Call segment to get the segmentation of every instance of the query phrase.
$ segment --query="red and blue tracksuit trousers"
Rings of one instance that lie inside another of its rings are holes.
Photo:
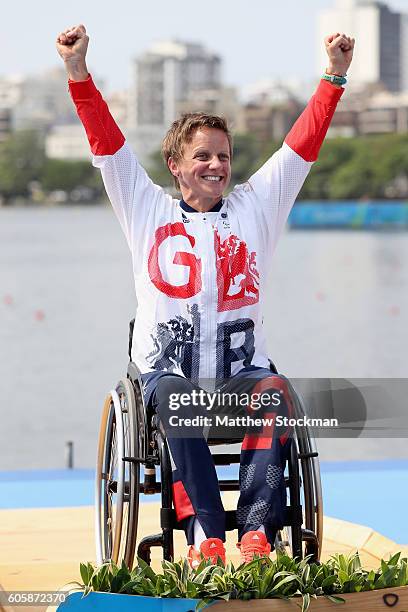
[[[177,413],[170,409],[170,395],[190,394],[197,386],[188,379],[166,372],[156,372],[144,377],[145,399],[151,403],[158,416],[166,434],[171,457],[173,481],[173,499],[177,517],[184,527],[188,544],[194,544],[194,520],[198,518],[206,537],[216,537],[225,542],[225,512],[222,504],[216,471],[203,429],[195,427],[193,436],[191,427],[172,427],[169,420],[175,413],[180,421],[193,418],[200,414],[209,416],[204,407],[190,404],[178,406]],[[262,524],[269,542],[273,545],[277,530],[283,527],[285,518],[286,494],[284,472],[291,445],[291,428],[273,426],[249,427],[244,433],[240,457],[240,494],[237,509],[238,536],[240,541],[243,534],[251,530],[257,530]],[[266,394],[280,393],[280,402],[278,408],[268,405],[246,413],[260,419],[272,417],[275,424],[277,414],[289,417],[293,415],[293,405],[285,379],[267,369],[250,366],[229,379],[219,391],[224,394],[231,393],[238,394],[256,392]]]

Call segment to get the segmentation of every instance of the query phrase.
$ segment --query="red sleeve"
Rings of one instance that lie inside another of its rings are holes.
[[[311,162],[316,161],[319,151],[327,132],[338,102],[345,89],[333,86],[330,82],[322,79],[319,84],[317,90],[310,100],[307,106],[293,126],[286,138],[285,143],[294,151],[306,161]]]
[[[69,89],[80,119],[84,126],[90,145],[92,153],[99,156],[108,155],[113,155],[123,146],[125,139],[110,113],[107,105],[100,93],[95,86],[90,75],[86,81],[73,81],[69,80]]]

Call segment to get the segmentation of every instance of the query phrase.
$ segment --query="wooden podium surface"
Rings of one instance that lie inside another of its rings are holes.
[[[6,590],[51,590],[56,589],[73,580],[79,580],[79,563],[95,560],[93,525],[93,507],[79,507],[75,508],[0,510],[0,585]],[[350,553],[355,550],[359,551],[363,565],[369,568],[376,568],[379,564],[379,560],[401,550],[408,556],[408,546],[403,546],[375,532],[368,527],[354,524],[325,516],[322,560],[335,553]],[[141,503],[139,538],[145,535],[157,532],[159,528],[159,505],[155,503]],[[239,563],[239,552],[236,546],[236,534],[229,532],[227,540],[227,556],[234,562]],[[183,532],[175,532],[176,557],[185,556],[187,550]],[[237,493],[225,493],[223,497],[225,508],[233,508]],[[160,569],[160,549],[152,548],[153,568]]]

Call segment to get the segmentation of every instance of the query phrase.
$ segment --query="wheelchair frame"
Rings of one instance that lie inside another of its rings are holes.
[[[150,551],[153,546],[162,546],[163,558],[169,560],[174,558],[173,529],[182,529],[173,507],[172,484],[172,473],[167,443],[158,426],[156,415],[150,409],[146,410],[143,401],[141,375],[136,365],[130,360],[126,379],[122,379],[108,395],[104,404],[99,438],[95,487],[95,515],[96,557],[98,565],[109,560],[132,567],[136,549],[140,494],[152,494],[161,493],[160,533],[144,537],[138,544],[137,555],[149,564],[151,559]],[[274,547],[286,552],[290,551],[293,557],[302,558],[309,555],[312,561],[319,561],[323,534],[323,504],[318,455],[315,444],[309,433],[307,426],[301,427],[296,426],[287,467],[288,471],[285,481],[289,496],[289,503],[286,508],[285,529],[279,533]],[[239,464],[240,454],[212,453],[215,465]],[[285,378],[295,404],[295,416],[300,417],[306,415],[302,400],[289,381]],[[220,491],[239,491],[239,480],[219,480]],[[236,511],[226,511],[226,531],[236,529]],[[208,439],[209,446],[232,443],[228,440],[216,440]],[[131,356],[133,326],[131,321],[129,341],[129,356]],[[140,466],[144,465],[144,483],[140,481]],[[160,482],[156,482],[156,466],[160,471]],[[276,369],[271,362],[271,371],[277,373]]]

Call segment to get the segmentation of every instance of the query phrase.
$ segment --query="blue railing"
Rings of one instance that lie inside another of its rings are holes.
[[[347,201],[300,201],[294,207],[289,217],[289,225],[291,229],[310,228],[338,228],[361,229],[382,229],[393,228],[408,229],[408,202],[400,201],[351,202]]]

